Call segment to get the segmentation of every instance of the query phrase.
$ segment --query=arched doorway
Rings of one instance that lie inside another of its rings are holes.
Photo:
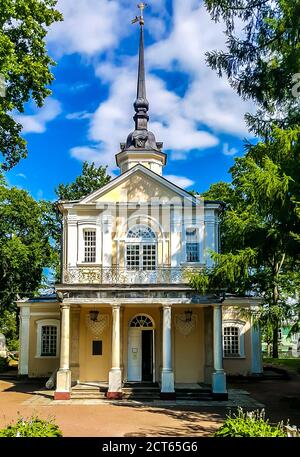
[[[145,381],[151,382],[155,380],[155,348],[154,327],[154,323],[151,317],[145,314],[140,314],[133,317],[129,322],[128,337],[128,363],[127,380],[130,382],[140,382]]]

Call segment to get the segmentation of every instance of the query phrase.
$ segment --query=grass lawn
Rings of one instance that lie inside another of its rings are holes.
[[[296,372],[300,373],[300,358],[281,358],[277,359],[271,358],[265,358],[264,357],[263,362],[267,364],[271,364],[279,367],[283,367]]]

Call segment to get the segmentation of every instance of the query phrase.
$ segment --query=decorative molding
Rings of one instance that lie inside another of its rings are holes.
[[[182,335],[187,336],[197,327],[197,318],[196,314],[191,316],[191,321],[186,321],[186,317],[184,313],[176,315],[175,320],[175,326],[176,328]]]
[[[101,314],[98,316],[96,321],[92,321],[90,318],[89,313],[87,313],[86,318],[86,323],[87,327],[95,337],[100,337],[104,331],[105,331],[109,324],[109,315],[107,314]]]

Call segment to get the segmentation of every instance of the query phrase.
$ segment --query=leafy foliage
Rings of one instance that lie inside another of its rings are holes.
[[[300,147],[298,140],[300,128],[284,130],[274,127],[271,137],[254,145],[247,144],[245,157],[237,158],[230,171],[232,175],[232,184],[227,184],[222,182],[214,185],[202,196],[227,201],[227,208],[221,216],[221,226],[222,254],[212,254],[215,262],[213,269],[203,271],[200,275],[191,275],[190,284],[198,291],[225,289],[233,293],[246,294],[250,292],[263,298],[259,312],[254,317],[254,322],[258,322],[268,335],[272,330],[273,357],[278,357],[278,325],[284,319],[294,320],[300,309],[297,293],[300,279],[300,245],[299,241],[300,227],[299,209],[300,195],[300,163],[299,159]],[[286,304],[292,296],[296,301],[290,306]]]
[[[0,373],[3,372],[7,371],[9,367],[9,363],[8,358],[0,356]]]
[[[83,164],[82,171],[81,175],[78,176],[73,183],[67,184],[60,184],[56,190],[55,189],[56,194],[60,200],[77,200],[99,189],[105,185],[110,181],[111,177],[107,173],[107,166],[102,166],[96,167],[94,163],[90,164],[86,161]]]
[[[6,345],[9,351],[14,351],[18,350],[19,343],[18,339],[17,318],[17,314],[15,311],[11,311],[5,308],[3,312],[0,316],[0,333],[4,334],[6,338]]]
[[[295,93],[296,88],[295,84],[300,78],[295,80],[294,75],[299,76],[300,66],[300,39],[299,35],[300,23],[300,0],[205,0],[205,4],[214,21],[225,21],[227,50],[221,51],[217,50],[207,53],[207,60],[209,65],[218,72],[219,76],[226,75],[231,85],[243,99],[251,99],[259,106],[256,115],[247,114],[246,119],[251,130],[257,134],[268,134],[274,122],[281,127],[296,127],[299,123],[299,99]]]
[[[32,99],[38,107],[42,106],[45,99],[51,92],[48,87],[54,78],[50,70],[55,63],[47,54],[45,38],[49,27],[52,23],[62,20],[62,16],[55,8],[57,0],[0,0],[0,74],[6,83],[6,90],[5,97],[0,97],[0,150],[4,157],[3,168],[8,169],[12,167],[27,155],[26,141],[21,136],[22,126],[14,118],[12,112],[16,110],[23,114],[25,103]]]
[[[44,420],[34,416],[33,417],[26,419],[21,418],[14,424],[8,426],[0,431],[0,437],[62,437],[62,433],[58,426],[51,420]]]
[[[0,185],[0,303],[0,315],[3,315],[5,309],[11,311],[15,310],[14,300],[19,296],[24,296],[33,295],[39,286],[41,281],[44,267],[53,265],[53,251],[49,241],[49,234],[45,222],[43,209],[39,202],[36,202],[26,191],[18,189],[14,187],[10,188],[5,184]]]
[[[264,410],[260,411],[258,410],[250,412],[244,412],[242,408],[238,408],[237,414],[229,414],[224,423],[214,434],[215,437],[286,437],[287,433],[285,432],[281,423],[271,427],[268,420],[266,420]]]

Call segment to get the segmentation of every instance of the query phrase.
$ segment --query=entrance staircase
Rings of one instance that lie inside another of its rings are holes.
[[[106,398],[106,393],[108,389],[107,385],[103,385],[96,383],[86,383],[82,384],[78,384],[73,387],[72,386],[71,399],[90,400],[105,400]]]
[[[160,389],[158,383],[143,382],[139,383],[128,382],[124,384],[122,391],[123,393],[123,400],[142,402],[153,402],[160,401]],[[198,384],[184,385],[179,385],[175,387],[176,396],[176,400],[181,402],[200,401],[211,401],[212,399],[211,390],[206,386],[202,386]],[[93,383],[85,383],[83,384],[78,384],[72,388],[71,399],[92,400],[107,400],[108,402],[106,395],[108,388],[107,384]]]

